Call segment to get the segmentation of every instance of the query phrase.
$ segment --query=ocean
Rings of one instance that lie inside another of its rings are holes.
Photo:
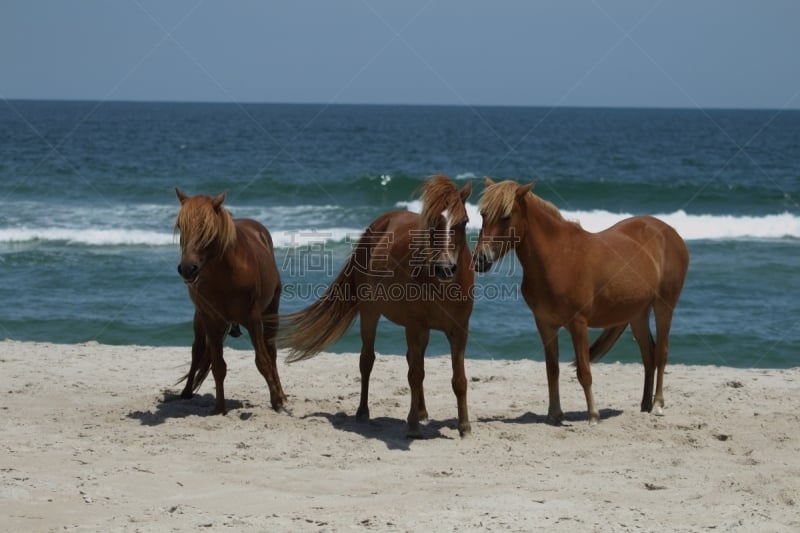
[[[766,368],[800,366],[800,111],[471,107],[1,101],[0,116],[0,340],[186,346],[188,363],[193,307],[175,268],[180,254],[172,226],[178,209],[175,186],[190,194],[227,192],[226,204],[235,216],[256,218],[272,231],[283,282],[282,312],[300,309],[321,293],[340,268],[358,236],[376,216],[391,209],[418,209],[414,191],[426,176],[442,172],[460,182],[474,180],[468,229],[474,244],[480,224],[476,206],[485,176],[537,183],[533,192],[557,205],[566,216],[594,232],[630,214],[653,214],[672,224],[687,241],[691,256],[690,270],[672,326],[670,363]],[[472,318],[467,358],[544,360],[541,342],[519,288],[521,269],[512,253],[489,273],[477,276],[477,297]],[[383,354],[405,354],[403,329],[383,321],[376,349]],[[640,355],[628,332],[603,361],[637,362]],[[361,343],[355,326],[329,351],[358,353]],[[443,334],[433,332],[427,354],[449,353]],[[575,357],[566,334],[561,339],[561,361]],[[226,340],[227,346],[250,349],[246,336]]]

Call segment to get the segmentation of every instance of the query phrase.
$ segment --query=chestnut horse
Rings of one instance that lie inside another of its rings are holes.
[[[187,383],[180,397],[189,399],[200,386],[211,368],[216,384],[215,413],[225,413],[225,405],[223,383],[226,375],[226,364],[223,357],[223,341],[230,328],[237,328],[240,323],[248,330],[256,354],[255,363],[268,384],[272,408],[278,410],[284,406],[286,398],[281,386],[276,363],[277,354],[275,344],[281,286],[280,276],[274,259],[272,239],[267,229],[258,222],[248,219],[235,219],[222,205],[225,197],[224,193],[214,198],[203,195],[190,197],[175,189],[181,204],[174,229],[180,233],[181,256],[178,271],[186,285],[195,307],[193,323],[194,337],[190,370],[185,378]]]
[[[459,190],[446,176],[438,175],[426,180],[421,186],[422,214],[397,210],[384,214],[371,223],[357,243],[341,271],[321,298],[306,308],[282,318],[281,344],[290,348],[289,362],[310,358],[341,337],[358,315],[362,342],[360,357],[361,387],[360,403],[356,415],[359,420],[369,420],[368,395],[369,381],[374,362],[376,329],[381,315],[405,329],[407,343],[408,381],[411,392],[411,404],[408,416],[409,437],[421,437],[419,421],[427,418],[423,389],[424,357],[431,329],[443,331],[450,343],[453,374],[451,384],[457,400],[459,433],[463,436],[470,432],[466,398],[467,386],[464,365],[469,320],[473,305],[474,272],[471,267],[471,255],[466,240],[467,213],[464,205],[471,192],[471,182]]]
[[[549,392],[548,422],[558,424],[563,417],[559,395],[558,330],[564,326],[571,335],[575,351],[578,379],[584,390],[590,424],[600,420],[593,396],[590,362],[598,359],[608,351],[629,324],[640,349],[645,371],[644,388],[641,410],[663,415],[663,377],[668,355],[669,335],[673,313],[681,292],[688,267],[689,255],[685,243],[672,227],[651,216],[637,216],[626,219],[599,233],[586,232],[578,223],[566,221],[555,207],[532,193],[533,183],[522,186],[512,181],[495,183],[486,177],[486,186],[479,203],[483,224],[474,255],[475,270],[485,272],[510,249],[514,249],[523,270],[521,292],[532,312],[544,346]],[[590,348],[588,331],[589,327],[606,328]],[[650,312],[655,313],[656,341],[651,337]],[[653,379],[657,368],[657,382],[653,399]]]

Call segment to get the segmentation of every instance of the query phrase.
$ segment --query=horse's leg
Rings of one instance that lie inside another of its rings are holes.
[[[417,410],[420,421],[427,421],[429,417],[426,405],[424,390],[424,383],[420,382]],[[425,377],[424,364],[424,353],[425,353],[429,338],[429,332],[425,339],[425,344],[422,348],[422,355],[420,359],[420,367],[422,371],[422,376],[423,382]]]
[[[589,355],[589,341],[588,326],[585,320],[577,317],[570,324],[568,328],[572,337],[576,359],[578,380],[583,388],[587,404],[588,418],[590,424],[596,424],[600,419],[598,410],[596,408],[592,391],[592,379]]]
[[[663,415],[664,402],[663,391],[663,380],[665,368],[667,363],[669,346],[669,336],[674,306],[677,301],[670,303],[658,298],[654,305],[656,328],[656,340],[654,354],[654,359],[657,372],[656,384],[653,413],[660,416]]]
[[[427,418],[427,411],[421,411],[424,407],[423,383],[425,374],[424,367],[424,354],[429,338],[429,329],[417,324],[406,326],[406,337],[408,349],[407,353],[408,371],[408,381],[411,393],[411,403],[408,416],[409,438],[420,437],[421,433],[419,423],[421,417]]]
[[[458,418],[458,427],[460,436],[464,437],[471,432],[467,406],[467,382],[464,365],[465,354],[465,350],[467,342],[467,330],[456,325],[456,331],[447,333],[447,337],[451,348],[451,359],[453,374],[451,382],[453,390],[457,400]]]
[[[359,364],[361,379],[361,389],[360,402],[356,414],[357,420],[366,421],[370,419],[370,414],[368,405],[369,385],[370,377],[373,367],[375,359],[375,353],[374,346],[377,328],[380,315],[376,313],[362,312],[360,316],[360,330],[362,342]]]
[[[426,405],[424,390],[424,385],[422,382],[420,385],[418,404],[417,409],[420,422],[421,421],[428,421],[429,417]],[[421,363],[423,370],[423,380],[424,378],[424,354]]]
[[[264,325],[261,317],[251,322],[251,318],[244,324],[249,333],[255,354],[255,364],[261,374],[264,378],[267,384],[270,396],[271,405],[274,410],[279,410],[283,405],[285,399],[280,389],[276,384],[276,370],[265,340]]]
[[[278,325],[278,317],[281,289],[279,285],[270,303],[261,316],[263,335],[264,350],[260,352],[254,341],[254,348],[256,352],[256,366],[267,382],[270,393],[271,406],[274,410],[278,410],[285,406],[287,399],[282,387],[277,367],[277,356],[276,341]]]
[[[223,344],[224,333],[227,328],[227,323],[220,331],[209,332],[207,339],[207,349],[211,359],[211,370],[215,381],[216,389],[216,396],[214,414],[225,414],[224,380],[227,372],[227,366],[223,357]]]
[[[539,332],[544,346],[546,367],[549,396],[549,402],[547,419],[548,423],[555,425],[561,424],[563,417],[563,413],[560,402],[559,385],[559,370],[558,327],[553,327],[546,325],[538,320],[536,320],[537,328]]]
[[[206,335],[198,317],[197,312],[195,312],[193,322],[194,338],[191,351],[191,362],[189,371],[186,377],[186,384],[181,394],[181,398],[186,399],[192,398],[194,391],[194,383],[196,375],[202,361],[207,358],[206,351]],[[204,363],[208,364],[207,359]]]
[[[650,307],[644,313],[630,322],[633,333],[639,347],[644,368],[644,383],[641,407],[641,412],[649,412],[652,410],[653,398],[653,388],[655,372],[655,368],[654,349],[655,345],[650,328]]]

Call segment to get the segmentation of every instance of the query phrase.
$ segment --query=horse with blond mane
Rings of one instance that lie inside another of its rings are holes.
[[[474,256],[475,269],[484,273],[509,250],[514,249],[523,269],[522,294],[532,312],[544,346],[549,394],[548,422],[558,424],[563,418],[559,395],[558,330],[564,326],[570,333],[575,351],[578,379],[584,391],[590,424],[600,420],[593,396],[590,364],[608,352],[629,324],[640,349],[645,375],[641,410],[663,415],[663,376],[668,356],[669,336],[673,314],[683,286],[689,263],[689,254],[684,241],[672,227],[654,217],[638,216],[628,218],[599,233],[586,232],[578,223],[566,221],[555,206],[531,193],[534,184],[522,185],[509,181],[495,183],[486,177],[486,187],[479,202],[483,223]],[[588,327],[606,328],[593,344],[589,345]],[[655,314],[656,340],[652,337],[650,329],[650,312]],[[653,397],[653,380],[657,369],[657,380]]]
[[[459,190],[446,176],[438,175],[426,180],[421,186],[422,214],[405,211],[395,211],[384,214],[371,223],[358,241],[343,268],[322,297],[306,308],[288,315],[282,321],[280,344],[290,348],[289,362],[310,358],[341,337],[359,315],[362,346],[360,355],[361,395],[356,417],[360,420],[369,420],[368,393],[370,376],[375,359],[375,340],[378,323],[381,316],[405,328],[407,344],[408,380],[411,392],[411,403],[408,417],[409,437],[421,436],[419,421],[428,418],[423,391],[424,357],[431,329],[443,331],[450,343],[453,373],[451,384],[457,400],[459,434],[463,436],[470,432],[466,400],[467,384],[464,367],[469,321],[473,305],[474,272],[470,267],[471,256],[466,240],[467,213],[464,205],[471,192],[471,182]]]
[[[223,356],[223,341],[229,330],[241,324],[249,333],[255,352],[256,366],[267,382],[272,408],[278,410],[284,406],[286,399],[278,374],[275,342],[281,286],[280,277],[274,257],[272,239],[267,229],[256,221],[249,219],[236,219],[223,207],[224,193],[213,198],[205,195],[188,196],[176,188],[181,207],[176,219],[175,230],[180,233],[181,256],[178,271],[186,285],[195,309],[193,322],[194,336],[191,365],[181,397],[190,398],[203,382],[210,368],[215,380],[216,388],[215,412],[225,414],[224,383],[227,368]]]

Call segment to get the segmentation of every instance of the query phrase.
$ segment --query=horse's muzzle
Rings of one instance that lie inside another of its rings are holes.
[[[448,280],[453,278],[457,269],[457,264],[449,264],[445,265],[441,264],[434,264],[434,273],[437,278],[444,279]]]
[[[485,254],[481,253],[476,253],[473,259],[473,267],[475,271],[480,273],[484,273],[490,270],[493,264],[493,263]]]
[[[183,279],[185,283],[190,284],[196,282],[201,270],[201,266],[195,263],[185,262],[181,262],[177,268],[178,272]]]

